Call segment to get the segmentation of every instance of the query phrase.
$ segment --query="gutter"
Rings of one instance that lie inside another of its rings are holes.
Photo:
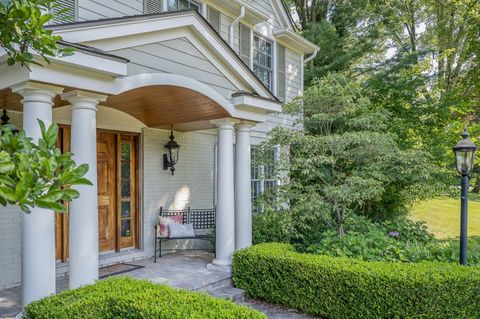
[[[232,48],[234,47],[234,28],[237,23],[238,23],[245,17],[246,13],[245,6],[242,6],[240,9],[240,15],[230,24],[229,29],[229,43]]]

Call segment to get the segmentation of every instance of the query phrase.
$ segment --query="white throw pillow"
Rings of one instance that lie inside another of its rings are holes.
[[[169,233],[169,238],[194,237],[195,237],[194,228],[193,229],[193,224],[184,224],[170,223],[169,225],[168,223]]]

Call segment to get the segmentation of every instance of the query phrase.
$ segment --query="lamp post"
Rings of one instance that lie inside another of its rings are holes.
[[[474,155],[477,148],[475,144],[469,139],[470,135],[467,131],[467,127],[465,125],[464,132],[461,134],[462,138],[453,148],[455,154],[456,164],[456,168],[461,176],[461,218],[460,241],[460,265],[467,265],[467,222],[468,202],[468,198],[469,176],[473,169],[474,163]]]

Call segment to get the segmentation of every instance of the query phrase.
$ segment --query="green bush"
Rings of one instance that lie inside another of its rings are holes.
[[[203,294],[174,289],[166,286],[124,277],[119,277],[98,282],[97,284],[83,287],[75,290],[66,291],[54,296],[29,304],[25,309],[26,319],[118,319],[158,319],[193,318],[201,319],[206,318],[250,318],[267,319],[264,315],[246,307],[237,305],[229,301],[214,298]]]
[[[328,319],[360,318],[364,319],[393,318],[454,319],[480,319],[480,269],[475,267],[464,267],[452,264],[432,262],[408,263],[367,262],[351,258],[338,258],[318,255],[302,254],[294,251],[289,244],[259,244],[235,253],[233,265],[234,273],[234,281],[237,287],[245,289],[249,296],[294,308]]]

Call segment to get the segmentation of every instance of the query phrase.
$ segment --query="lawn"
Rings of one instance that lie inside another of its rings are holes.
[[[458,238],[460,229],[460,199],[448,198],[439,198],[420,203],[414,206],[410,214],[411,219],[425,221],[430,231],[435,234],[438,239],[451,239]],[[472,197],[469,203],[468,237],[480,236],[480,201],[478,196],[472,196]]]

